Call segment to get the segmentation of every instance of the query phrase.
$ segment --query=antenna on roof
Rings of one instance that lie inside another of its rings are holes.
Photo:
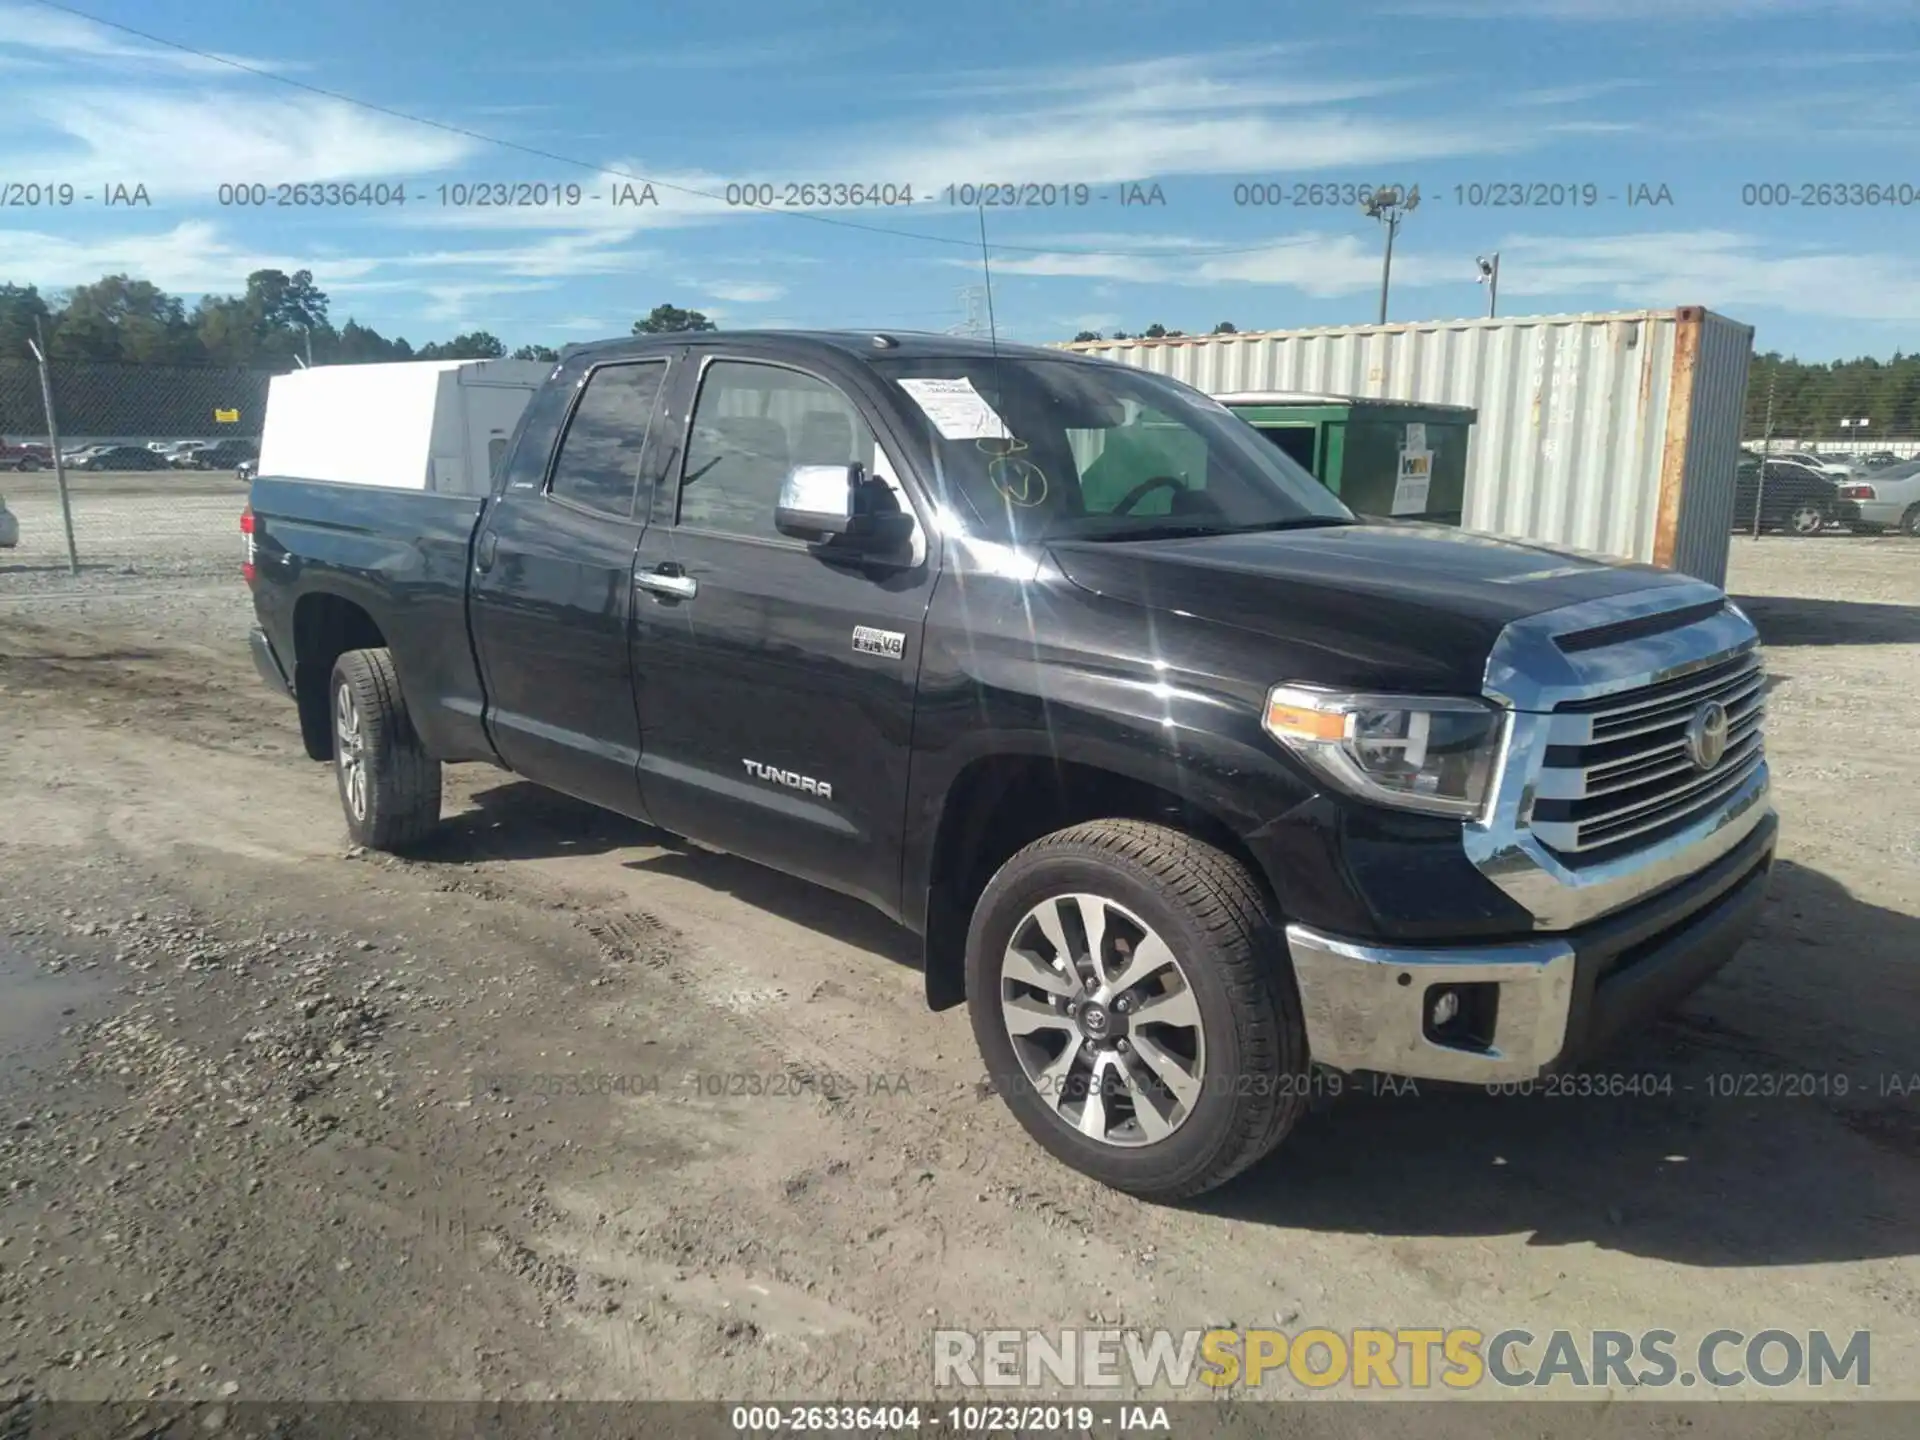
[[[998,360],[997,349],[997,332],[995,323],[989,255],[984,216],[984,205],[980,204],[977,209],[981,247],[984,292],[987,309],[988,333],[996,365]]]

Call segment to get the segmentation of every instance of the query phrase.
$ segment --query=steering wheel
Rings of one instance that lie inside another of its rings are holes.
[[[1188,488],[1183,478],[1171,475],[1153,476],[1135,486],[1114,506],[1112,513],[1118,515],[1129,514],[1140,501],[1157,489],[1164,488],[1183,490]]]

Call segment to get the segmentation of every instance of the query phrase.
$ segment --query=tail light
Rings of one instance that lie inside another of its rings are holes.
[[[242,567],[243,580],[251,586],[256,580],[256,519],[249,503],[244,507],[239,520],[239,525],[245,541],[245,556]]]
[[[1861,500],[1870,501],[1876,499],[1876,492],[1870,484],[1850,484],[1841,486],[1839,490],[1839,498],[1857,501]]]

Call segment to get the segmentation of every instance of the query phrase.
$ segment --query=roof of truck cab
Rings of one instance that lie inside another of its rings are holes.
[[[640,335],[569,345],[562,353],[564,359],[583,353],[627,354],[691,344],[743,344],[798,351],[832,349],[857,358],[972,358],[1011,357],[1112,365],[1117,363],[1053,348],[938,333],[891,329],[877,330],[758,330],[681,332],[653,335]]]

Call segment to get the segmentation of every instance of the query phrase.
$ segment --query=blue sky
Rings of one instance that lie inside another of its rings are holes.
[[[999,333],[1044,342],[1087,328],[1279,328],[1372,321],[1378,304],[1381,228],[1350,205],[1235,205],[1236,185],[1410,183],[1423,194],[1396,241],[1391,319],[1484,314],[1474,256],[1499,251],[1503,315],[1703,304],[1757,325],[1759,345],[1814,360],[1915,349],[1920,320],[1920,17],[1906,0],[1368,0],[1296,6],[1235,0],[988,0],[886,5],[835,0],[549,0],[329,0],[319,5],[201,0],[85,0],[73,11],[0,0],[0,184],[73,184],[74,204],[0,208],[0,280],[55,289],[125,270],[185,295],[237,291],[258,267],[311,268],[335,313],[417,341],[485,327],[512,345],[616,335],[662,300],[707,311],[723,324],[946,328],[965,319],[963,288],[980,283],[979,218],[944,189],[974,181],[1088,186],[1088,204],[986,211]],[[911,185],[915,203],[769,214],[726,204],[727,186],[811,182]],[[407,203],[373,209],[221,206],[220,183],[404,184]],[[1907,205],[1745,205],[1743,186],[1755,184],[1905,187]],[[485,182],[579,184],[582,203],[486,209],[442,203],[440,187]],[[1598,204],[1511,207],[1468,203],[1502,185],[1594,187]],[[653,205],[613,205],[618,185],[657,181]],[[146,187],[150,206],[103,205],[113,185]],[[1629,206],[1640,185],[1672,203]],[[209,53],[197,56],[94,20]]]

